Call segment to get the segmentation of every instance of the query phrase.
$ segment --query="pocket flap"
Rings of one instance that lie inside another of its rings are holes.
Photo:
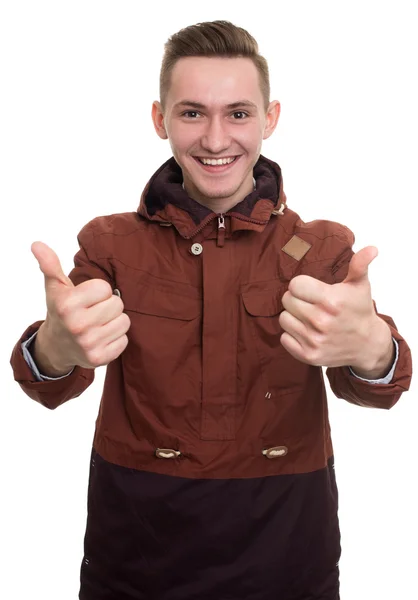
[[[282,290],[278,289],[274,290],[254,291],[241,292],[244,305],[248,313],[253,316],[258,316],[269,317],[278,315],[283,309],[281,298],[282,298]]]
[[[200,313],[200,305],[201,301],[198,297],[182,295],[169,291],[165,291],[145,285],[139,285],[135,287],[128,289],[122,293],[122,300],[126,310],[159,317],[164,317],[172,319],[178,319],[186,321],[192,320],[198,317]]]

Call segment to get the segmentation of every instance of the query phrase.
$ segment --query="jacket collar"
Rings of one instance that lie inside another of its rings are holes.
[[[218,215],[188,196],[182,185],[183,181],[182,170],[172,156],[154,174],[148,182],[143,191],[138,209],[139,215],[151,221],[173,225],[182,237],[188,239],[193,237]],[[256,181],[256,189],[248,195],[239,203],[229,210],[224,216],[231,216],[231,230],[248,229],[262,231],[268,223],[273,212],[277,213],[286,203],[286,197],[283,190],[281,170],[278,164],[260,155],[258,160],[253,169],[253,175]]]

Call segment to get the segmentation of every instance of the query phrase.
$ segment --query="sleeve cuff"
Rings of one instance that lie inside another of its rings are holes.
[[[351,374],[355,377],[369,383],[376,384],[387,384],[391,383],[396,366],[398,361],[399,353],[399,346],[397,341],[392,337],[392,339],[395,345],[396,351],[396,356],[393,364],[391,369],[387,375],[383,378],[375,380],[371,380],[363,378],[355,374],[351,368],[349,367]]]
[[[37,335],[37,330],[32,336],[22,343],[22,351],[26,362],[32,371],[34,375],[38,381],[53,381],[57,380],[62,379],[69,376],[73,372],[75,367],[66,375],[54,378],[43,375],[40,373],[38,368],[30,353],[29,347]]]

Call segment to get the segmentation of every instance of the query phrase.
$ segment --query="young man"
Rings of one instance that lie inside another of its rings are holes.
[[[338,600],[340,543],[333,455],[322,366],[337,397],[362,406],[390,409],[409,386],[412,372],[410,350],[390,317],[376,313],[366,272],[377,251],[371,246],[353,254],[354,235],[344,226],[326,220],[305,224],[287,205],[279,165],[260,155],[262,140],[273,134],[280,114],[280,103],[270,100],[268,69],[254,39],[245,31],[227,22],[218,21],[187,27],[167,41],[160,79],[160,102],[153,103],[152,116],[157,135],[170,141],[173,155],[148,181],[137,212],[97,217],[79,232],[75,266],[67,278],[54,251],[38,241],[31,248],[45,276],[47,317],[28,327],[14,348],[11,360],[15,379],[29,396],[51,410],[79,395],[93,382],[95,366],[108,365],[91,457],[85,554],[81,569],[80,600]]]

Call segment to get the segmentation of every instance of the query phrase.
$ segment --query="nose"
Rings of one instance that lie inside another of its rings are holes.
[[[230,147],[230,136],[221,118],[215,117],[208,121],[203,136],[202,134],[201,144],[202,148],[213,154],[219,154]]]

